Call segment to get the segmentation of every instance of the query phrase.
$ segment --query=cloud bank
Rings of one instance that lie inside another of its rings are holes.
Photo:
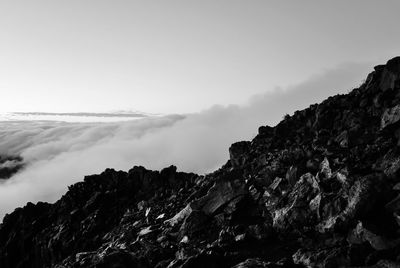
[[[27,163],[26,167],[10,179],[0,183],[0,217],[27,202],[45,201],[54,202],[67,190],[67,186],[83,179],[83,176],[100,172],[107,168],[127,170],[135,165],[142,165],[151,169],[160,169],[174,163],[180,170],[201,173],[213,171],[228,160],[228,148],[233,142],[250,139],[256,135],[258,127],[262,125],[276,125],[286,113],[292,113],[296,110],[305,108],[331,95],[346,92],[359,85],[369,69],[367,64],[345,64],[335,69],[328,70],[309,79],[300,84],[283,89],[278,88],[271,92],[254,96],[243,105],[215,106],[196,114],[174,115],[159,117],[149,117],[133,121],[113,123],[72,123],[37,121],[13,122],[0,122],[0,154],[21,155]]]

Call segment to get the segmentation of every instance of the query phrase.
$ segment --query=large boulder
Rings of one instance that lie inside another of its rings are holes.
[[[242,167],[246,162],[249,158],[250,146],[250,142],[246,141],[240,141],[242,142],[233,143],[229,149],[230,161],[233,167]]]

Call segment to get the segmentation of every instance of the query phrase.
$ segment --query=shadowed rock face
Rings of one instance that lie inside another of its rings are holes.
[[[54,204],[40,203],[35,205],[30,203],[6,216],[0,228],[0,267],[244,267],[341,267],[358,266],[381,267],[400,267],[400,142],[400,58],[394,58],[385,65],[377,66],[364,84],[345,95],[337,95],[287,117],[275,127],[263,126],[259,128],[259,133],[253,140],[234,144],[229,148],[230,160],[218,170],[205,176],[177,172],[174,165],[159,172],[137,167],[125,172],[108,169],[99,175],[86,176],[83,182],[72,185],[64,196]]]
[[[21,157],[17,156],[1,156],[0,154],[0,180],[3,179],[7,179],[9,178],[20,170],[24,165],[23,160]]]

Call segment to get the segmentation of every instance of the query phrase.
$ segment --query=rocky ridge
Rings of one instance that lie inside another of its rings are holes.
[[[253,140],[235,143],[229,148],[230,160],[218,170],[204,176],[179,172],[172,166],[159,171],[153,171],[137,166],[126,172],[109,169],[98,175],[86,176],[83,181],[70,186],[68,192],[54,204],[30,203],[6,216],[0,228],[0,267],[181,267],[395,267],[400,266],[400,56],[375,69],[361,86],[344,95],[337,95],[284,118],[276,127],[262,126]]]

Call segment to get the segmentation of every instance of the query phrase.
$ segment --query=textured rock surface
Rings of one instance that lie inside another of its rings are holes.
[[[262,126],[253,140],[233,144],[230,148],[230,160],[218,170],[204,176],[179,172],[172,166],[159,172],[137,167],[125,172],[108,169],[99,175],[86,176],[83,182],[72,185],[64,196],[54,204],[39,203],[35,205],[30,203],[6,216],[0,228],[0,267],[238,267],[400,267],[400,261],[400,107],[400,58],[394,58],[385,65],[377,66],[364,84],[345,95],[337,95],[287,117],[275,127]]]

